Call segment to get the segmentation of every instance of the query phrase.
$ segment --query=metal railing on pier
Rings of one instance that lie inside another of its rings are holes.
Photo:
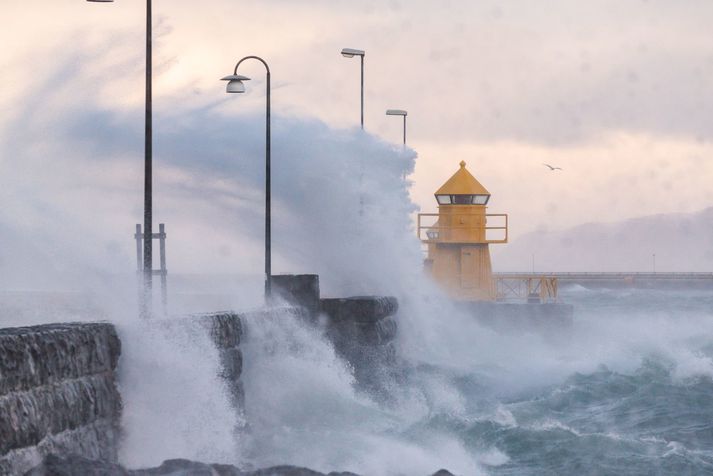
[[[553,303],[558,301],[558,278],[551,275],[539,275],[516,273],[497,273],[493,275],[496,287],[496,297],[498,301],[526,301],[532,303]]]
[[[500,277],[523,276],[530,276],[534,277],[543,276],[555,277],[563,281],[647,281],[713,281],[713,273],[709,272],[559,272],[541,273],[499,272],[494,275]]]

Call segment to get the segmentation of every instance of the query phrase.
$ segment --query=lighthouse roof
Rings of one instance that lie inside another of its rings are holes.
[[[443,185],[435,192],[435,195],[490,195],[486,188],[467,170],[465,161],[461,161],[459,170]]]

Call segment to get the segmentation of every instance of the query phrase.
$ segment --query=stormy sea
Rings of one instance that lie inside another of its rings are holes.
[[[547,336],[530,335],[533,346],[511,346],[511,353],[521,353],[532,373],[523,379],[517,378],[522,369],[491,369],[460,374],[439,368],[458,391],[464,405],[457,410],[434,412],[416,426],[450,435],[473,455],[480,455],[483,473],[495,475],[587,474],[602,475],[713,474],[713,339],[710,322],[713,299],[710,292],[690,291],[618,290],[591,290],[576,286],[565,289],[564,298],[576,306],[574,329],[559,345],[548,348]]]
[[[560,298],[576,307],[572,328],[495,331],[439,302],[419,301],[420,312],[411,312],[407,303],[400,311],[399,372],[382,375],[377,389],[360,386],[348,364],[340,360],[317,332],[296,322],[253,322],[245,353],[245,413],[248,423],[234,441],[220,437],[231,433],[214,401],[199,388],[200,395],[181,393],[166,398],[165,388],[155,389],[170,409],[172,399],[196,398],[203,408],[181,432],[161,425],[156,415],[129,415],[124,421],[143,435],[139,439],[130,429],[122,460],[134,468],[158,463],[166,455],[156,450],[155,439],[163,438],[165,448],[183,448],[186,456],[204,461],[223,460],[254,468],[288,463],[321,471],[350,471],[364,475],[426,475],[443,468],[460,475],[506,475],[583,474],[600,475],[713,474],[713,296],[706,290],[595,289],[570,284],[562,289]],[[135,410],[135,398],[129,391],[126,408]],[[135,393],[145,398],[146,389],[139,386]],[[146,418],[158,420],[148,426]]]

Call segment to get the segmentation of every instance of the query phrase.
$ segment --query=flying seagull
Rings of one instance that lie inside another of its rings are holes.
[[[560,170],[564,170],[562,168],[558,167],[553,167],[552,165],[544,163],[543,165],[544,165],[550,169],[550,171]]]

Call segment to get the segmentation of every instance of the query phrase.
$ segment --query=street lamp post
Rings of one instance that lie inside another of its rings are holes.
[[[408,113],[404,110],[393,109],[389,109],[386,111],[386,115],[393,116],[403,116],[403,144],[406,145],[406,118]]]
[[[141,317],[150,319],[152,307],[152,241],[153,237],[152,228],[152,0],[146,0],[146,57],[145,80],[145,143],[144,208],[143,251],[143,289],[141,307]],[[103,3],[114,2],[112,0],[86,0],[90,2]]]
[[[262,63],[266,70],[266,141],[265,152],[266,164],[265,199],[265,299],[269,304],[271,297],[271,118],[271,104],[270,95],[271,91],[270,78],[270,70],[268,64],[261,58],[257,56],[246,56],[239,61],[235,66],[233,74],[222,78],[223,81],[228,81],[226,88],[227,93],[245,93],[245,86],[243,82],[251,79],[237,74],[238,68],[242,62],[249,59],[253,59]]]
[[[351,58],[355,56],[359,56],[361,61],[361,128],[364,129],[364,63],[365,51],[356,49],[348,48],[344,48],[341,52],[342,56],[347,58]]]

